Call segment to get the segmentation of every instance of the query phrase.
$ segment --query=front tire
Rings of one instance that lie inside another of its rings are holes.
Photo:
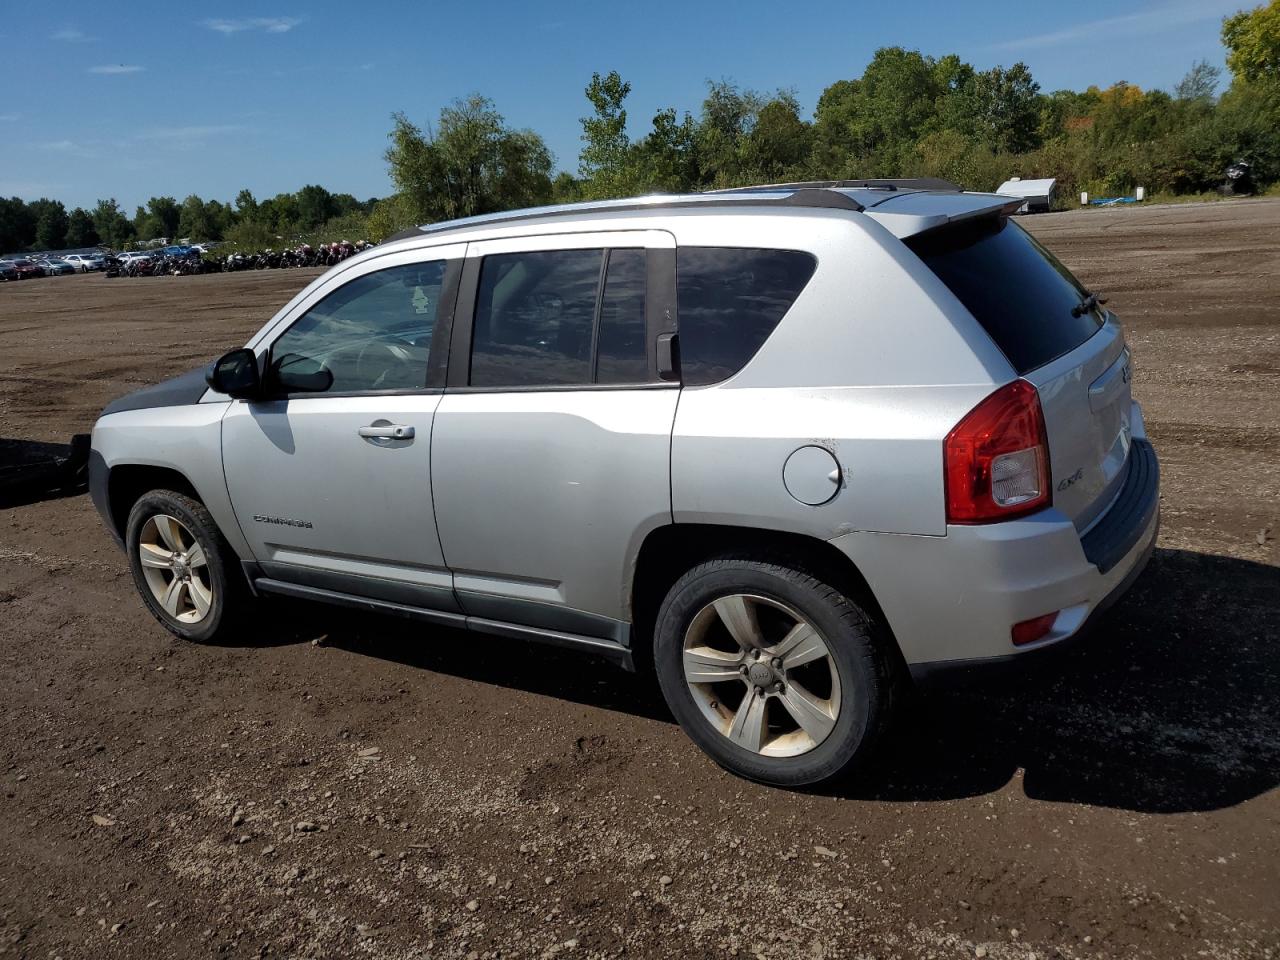
[[[161,625],[179,638],[194,642],[219,642],[227,639],[241,623],[252,599],[236,559],[204,505],[191,497],[169,490],[153,490],[143,495],[132,507],[126,529],[126,546],[135,585],[145,604]]]
[[[654,645],[655,669],[667,704],[686,733],[721,766],[747,779],[787,787],[813,786],[848,776],[870,753],[890,718],[894,679],[892,664],[874,620],[854,601],[830,585],[795,567],[747,559],[725,558],[705,562],[687,571],[668,592],[657,617]]]

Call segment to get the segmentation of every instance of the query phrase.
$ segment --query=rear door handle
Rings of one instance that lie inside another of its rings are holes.
[[[387,439],[413,439],[415,435],[415,427],[408,425],[379,423],[372,425],[360,427],[357,432],[361,438]]]

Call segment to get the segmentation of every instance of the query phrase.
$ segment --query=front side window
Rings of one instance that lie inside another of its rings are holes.
[[[485,256],[481,268],[473,330],[470,385],[481,387],[563,386],[645,383],[648,371],[645,330],[646,251],[627,248],[525,252]]]
[[[275,381],[287,391],[292,383],[310,392],[347,392],[421,389],[426,386],[427,366],[446,263],[441,260],[392,267],[357,277],[322,299],[275,341],[271,353],[271,368]]]
[[[801,251],[714,247],[680,247],[677,252],[677,302],[682,381],[687,385],[704,385],[720,382],[736,374],[756,354],[810,279],[817,265],[813,255]]]

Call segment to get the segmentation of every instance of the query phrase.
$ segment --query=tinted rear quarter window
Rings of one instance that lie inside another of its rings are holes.
[[[905,242],[966,307],[1021,375],[1070,352],[1091,337],[1104,323],[1101,311],[1089,311],[1074,317],[1072,312],[1088,294],[1062,263],[1017,224],[1002,218],[991,218],[982,222],[940,229]]]
[[[682,381],[687,385],[703,385],[721,382],[737,373],[758,351],[811,278],[817,263],[812,255],[801,251],[713,247],[680,247],[677,252],[677,302]]]

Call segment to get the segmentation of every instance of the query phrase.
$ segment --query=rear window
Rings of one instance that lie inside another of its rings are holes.
[[[907,244],[967,308],[1021,375],[1070,352],[1091,337],[1105,322],[1099,309],[1073,316],[1072,311],[1089,295],[1062,263],[1018,225],[1005,218],[992,218],[907,239]]]
[[[755,355],[812,276],[817,262],[811,254],[797,251],[742,248],[680,247],[677,252],[677,301],[681,372],[684,385],[703,385],[717,383],[734,375]]]

